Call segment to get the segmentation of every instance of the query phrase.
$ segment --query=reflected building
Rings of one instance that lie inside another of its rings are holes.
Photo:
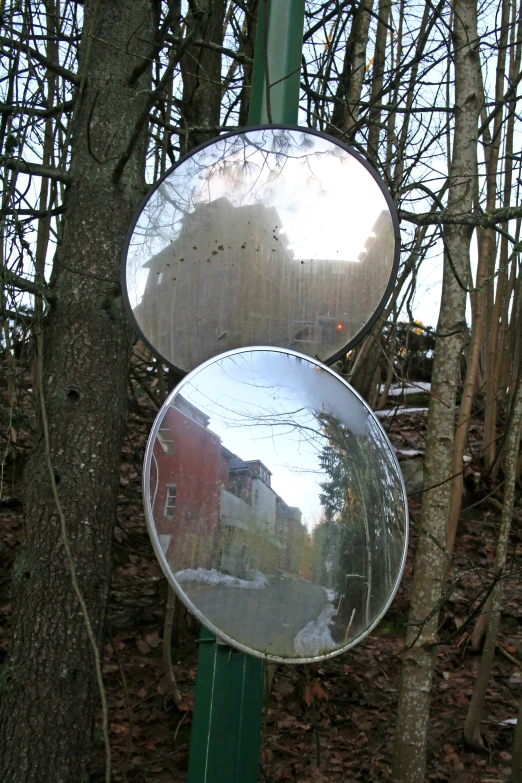
[[[165,357],[175,357],[178,367],[192,368],[207,358],[245,344],[275,345],[326,358],[341,348],[362,328],[378,305],[383,293],[382,281],[389,277],[395,242],[392,222],[388,210],[382,210],[358,256],[352,260],[295,258],[276,208],[257,204],[233,206],[226,197],[197,206],[183,217],[178,234],[171,244],[144,264],[149,271],[142,298],[134,312],[142,330]],[[181,322],[184,338],[182,344],[176,337]]]
[[[162,549],[169,562],[183,568],[187,562],[191,565],[210,560],[219,528],[220,485],[225,478],[222,472],[221,439],[209,429],[209,417],[179,395],[176,400],[176,406],[170,406],[166,411],[154,444],[151,469],[150,490],[153,517]]]
[[[290,658],[323,655],[353,642],[380,617],[395,590],[405,554],[407,521],[406,497],[398,463],[383,430],[364,403],[333,372],[298,355],[252,348],[222,357],[204,367],[170,395],[159,414],[147,452],[147,508],[156,544],[158,537],[167,562],[161,565],[176,578],[178,595],[214,628],[251,650]],[[285,494],[299,491],[301,509],[286,503]],[[288,489],[277,492],[285,475]],[[257,452],[250,451],[254,442],[264,445]]]
[[[209,428],[209,417],[178,394],[175,403],[166,412],[154,445],[151,472],[151,501],[154,521],[161,547],[173,572],[190,567],[217,568],[221,571],[243,579],[248,578],[258,570],[264,573],[286,573],[298,576],[306,534],[300,509],[289,506],[271,487],[271,471],[259,460],[244,461],[225,447],[218,436]]]

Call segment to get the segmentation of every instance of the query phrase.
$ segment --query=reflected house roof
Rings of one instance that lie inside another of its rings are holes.
[[[272,474],[266,466],[259,460],[251,460],[245,461],[234,455],[229,464],[229,473],[238,473],[243,472],[248,474],[253,478],[260,479],[271,489],[271,483],[270,478]]]
[[[186,400],[185,398],[178,394],[175,399],[174,406],[205,428],[208,428],[210,418],[199,409]]]
[[[221,197],[213,201],[198,204],[194,210],[185,214],[182,220],[180,230],[169,246],[156,255],[151,257],[142,267],[157,270],[162,261],[164,254],[190,240],[199,241],[202,246],[191,249],[205,249],[205,232],[215,233],[216,227],[213,222],[218,221],[222,228],[236,229],[238,225],[251,226],[250,236],[254,237],[254,232],[260,228],[273,233],[291,258],[295,257],[293,251],[288,249],[289,241],[287,235],[281,232],[281,220],[275,207],[266,207],[262,204],[241,205],[236,207],[225,197]],[[248,238],[248,229],[242,241]],[[216,248],[209,245],[210,252]]]
[[[226,350],[250,344],[274,345],[314,353],[313,345],[322,342],[327,349],[331,342],[335,350],[359,330],[379,303],[383,293],[382,281],[389,278],[395,240],[392,221],[387,209],[379,215],[356,261],[295,258],[276,208],[257,204],[234,206],[225,196],[201,205],[183,217],[178,234],[167,247],[144,264],[149,271],[142,300],[134,312],[144,332],[165,357],[177,357],[178,366],[188,369]],[[345,341],[336,332],[336,321],[346,333]]]
[[[277,567],[298,574],[301,549],[307,535],[300,509],[288,505],[271,487],[271,472],[261,460],[245,460],[223,445],[221,437],[212,430],[212,417],[178,393],[173,403],[166,412],[162,424],[170,448],[166,451],[158,435],[154,448],[155,459],[151,468],[151,482],[155,469],[158,478],[152,502],[153,517],[165,554],[176,568],[184,568],[187,558],[210,566],[213,547],[223,546],[222,557],[229,557],[228,568],[232,568],[232,540],[243,551],[243,545],[252,547],[252,535],[260,537],[266,546],[272,546]],[[269,550],[261,548],[264,558]]]
[[[254,232],[260,228],[274,233],[286,250],[289,244],[288,238],[281,230],[281,220],[276,207],[267,207],[260,203],[235,206],[225,197],[223,196],[210,202],[198,204],[195,209],[184,217],[178,239],[196,238],[201,239],[203,231],[208,227],[212,231],[215,227],[207,225],[217,219],[231,228],[235,228],[240,224],[251,227],[250,236],[254,237]],[[294,256],[293,250],[287,250],[290,258]],[[244,238],[248,238],[248,228]]]

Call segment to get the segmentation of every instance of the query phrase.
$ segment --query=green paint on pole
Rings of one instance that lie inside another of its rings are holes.
[[[256,783],[258,775],[264,672],[263,661],[218,643],[213,635],[202,625],[200,637],[194,711],[191,732],[190,755],[187,783]],[[259,11],[249,112],[249,125],[266,124],[297,124],[305,4],[305,0],[259,0]],[[269,88],[267,92],[267,69]]]
[[[258,779],[259,748],[261,732],[261,717],[263,693],[263,661],[237,651],[225,645],[217,644],[215,638],[206,628],[202,627],[199,643],[199,655],[195,706],[193,718],[188,777],[188,783],[252,783]]]
[[[298,120],[299,94],[305,6],[305,0],[260,0],[257,29],[248,124],[296,124]],[[270,87],[267,91],[267,81]]]

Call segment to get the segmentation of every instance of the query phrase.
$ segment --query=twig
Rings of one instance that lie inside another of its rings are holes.
[[[356,610],[354,606],[351,614],[349,622],[346,628],[344,640],[344,644],[346,644],[350,628],[352,624],[354,615]]]
[[[496,647],[498,650],[504,657],[521,670],[522,670],[522,662],[519,661],[497,642]]]
[[[173,622],[175,606],[175,593],[169,584],[168,586],[168,594],[165,618],[163,640],[163,660],[169,691],[174,699],[174,703],[179,707],[182,701],[182,698],[172,669],[171,650],[171,642]]]
[[[283,751],[289,754],[297,757],[301,757],[301,754],[297,752],[285,747],[274,741],[273,741],[269,743],[271,746]]]
[[[189,712],[185,712],[182,717],[180,721],[178,722],[174,735],[173,741],[176,742],[177,737],[179,730],[183,724],[183,723],[187,717],[188,713]]]
[[[37,176],[46,177],[53,180],[62,182],[67,185],[70,185],[72,181],[71,175],[66,171],[20,159],[10,158],[4,158],[2,162],[6,169]]]

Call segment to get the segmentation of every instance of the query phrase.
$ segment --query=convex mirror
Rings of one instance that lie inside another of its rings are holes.
[[[393,286],[399,258],[399,230],[395,209],[376,172],[356,153],[328,135],[298,128],[269,126],[224,135],[199,148],[176,164],[153,189],[141,208],[129,235],[124,255],[123,286],[129,308],[142,338],[164,361],[184,372],[227,350],[250,345],[277,346],[298,351],[330,364],[356,343],[378,317]]]
[[[341,378],[319,362],[294,352],[268,348],[249,348],[220,355],[191,372],[167,398],[155,422],[148,442],[144,470],[144,499],[149,531],[161,566],[181,601],[219,638],[245,652],[271,660],[298,663],[330,657],[354,645],[377,624],[393,598],[402,573],[407,543],[407,504],[400,468],[386,434],[364,400]]]

